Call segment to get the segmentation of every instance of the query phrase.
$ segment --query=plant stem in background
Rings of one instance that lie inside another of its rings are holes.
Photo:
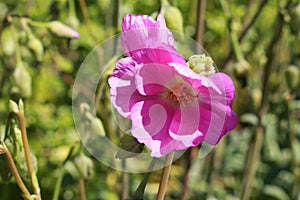
[[[80,178],[79,181],[79,186],[80,196],[80,200],[86,200],[86,196],[85,183],[83,178]]]
[[[80,7],[83,17],[84,23],[86,24],[87,30],[91,38],[95,41],[97,40],[95,39],[93,34],[91,22],[88,12],[86,5],[86,4],[85,0],[79,0]]]
[[[7,160],[7,162],[11,172],[15,179],[17,184],[25,197],[29,199],[31,195],[21,178],[15,164],[13,159],[9,151],[5,146],[1,144],[0,149],[0,154],[4,154]]]
[[[267,4],[268,0],[261,0],[260,4],[257,6],[258,8],[257,12],[254,15],[251,20],[247,23],[248,22],[242,23],[246,25],[244,26],[238,38],[238,41],[241,42],[247,34],[249,29],[252,27],[258,18],[266,4]],[[225,60],[223,64],[223,69],[225,69],[228,65],[228,64],[233,57],[234,53],[233,48],[230,48],[229,54],[228,55]]]
[[[260,109],[258,115],[260,122],[257,128],[254,136],[254,140],[252,141],[248,150],[248,154],[244,174],[243,186],[241,200],[248,200],[250,197],[252,184],[256,174],[260,159],[260,152],[261,150],[264,131],[264,127],[261,123],[261,119],[268,110],[269,105],[268,100],[270,90],[269,87],[269,79],[271,74],[271,70],[275,64],[275,60],[276,56],[275,50],[277,45],[280,40],[281,35],[283,31],[282,31],[284,20],[283,16],[278,9],[278,18],[277,22],[275,26],[275,32],[266,51],[266,55],[268,59],[266,65],[265,63],[263,78],[262,86],[263,91]],[[291,0],[287,3],[286,8],[291,2]]]
[[[57,178],[54,190],[54,192],[52,200],[58,200],[59,198],[59,194],[63,178],[65,171],[64,167],[62,166],[59,170],[58,174],[58,178]]]
[[[142,181],[141,182],[133,195],[132,198],[130,198],[128,199],[143,200],[144,192],[148,181],[151,173],[152,172],[155,165],[157,161],[156,157],[155,159],[154,157],[150,164],[147,171],[148,171],[144,176]]]
[[[166,156],[165,164],[165,168],[164,166],[162,173],[162,176],[159,187],[157,196],[157,200],[164,200],[164,198],[166,191],[168,182],[171,169],[173,159],[174,155],[174,152],[171,153]]]
[[[203,38],[205,19],[205,18],[206,0],[198,0],[197,7],[197,31],[196,40],[199,44],[203,45]],[[197,54],[201,53],[199,47],[198,49],[198,45],[196,51]]]

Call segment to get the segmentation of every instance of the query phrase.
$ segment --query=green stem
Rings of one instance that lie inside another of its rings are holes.
[[[76,12],[75,7],[74,0],[70,0],[68,1],[69,5],[69,14],[72,16],[76,16]]]
[[[28,199],[32,198],[31,197],[31,195],[21,178],[18,171],[13,159],[12,156],[9,151],[5,146],[5,144],[1,144],[0,149],[0,153],[5,155],[7,162],[11,172],[15,179],[18,186],[22,192],[24,196]]]
[[[163,169],[162,176],[159,187],[158,191],[157,200],[164,200],[165,192],[166,194],[167,185],[169,178],[173,159],[174,155],[174,152],[171,153],[166,156],[165,165],[165,167]]]
[[[225,15],[227,25],[230,33],[231,43],[233,47],[233,48],[237,61],[243,61],[244,59],[241,49],[238,39],[238,37],[236,31],[233,29],[232,24],[233,19],[232,16],[230,8],[228,2],[225,0],[220,0],[221,5]]]
[[[59,199],[59,195],[62,182],[65,171],[64,167],[62,166],[58,174],[58,178],[57,178],[54,190],[54,192],[52,200],[57,200]]]
[[[145,174],[143,179],[136,190],[133,196],[131,197],[135,199],[141,200],[143,199],[144,193],[148,180],[155,165],[157,161],[156,157],[155,159],[154,157],[150,164],[148,168],[148,172]]]

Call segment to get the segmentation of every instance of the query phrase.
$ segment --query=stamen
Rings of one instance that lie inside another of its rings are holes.
[[[193,102],[194,98],[198,98],[199,96],[199,94],[194,94],[193,91],[189,90],[183,83],[180,83],[176,85],[172,88],[172,91],[168,91],[167,99],[172,101],[174,102],[178,102],[184,106],[185,106],[188,104]]]

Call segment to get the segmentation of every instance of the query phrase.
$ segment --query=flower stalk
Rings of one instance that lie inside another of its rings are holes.
[[[174,152],[171,153],[166,156],[165,165],[165,167],[163,169],[162,176],[159,187],[158,191],[157,200],[163,200],[166,192],[168,180],[169,180],[170,173],[173,159],[174,155]]]
[[[11,154],[7,148],[6,147],[4,143],[1,143],[0,148],[0,154],[4,154],[6,158],[7,162],[11,172],[15,179],[18,186],[22,192],[25,198],[26,197],[28,199],[32,199],[31,196],[31,195],[21,178]]]

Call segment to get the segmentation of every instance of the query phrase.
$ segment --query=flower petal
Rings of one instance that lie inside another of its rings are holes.
[[[143,97],[137,92],[135,84],[135,76],[136,70],[135,68],[139,65],[129,57],[125,58],[124,58],[117,62],[116,67],[113,71],[113,74],[109,77],[108,81],[110,86],[110,94],[111,100],[113,105],[123,117],[125,117],[129,118],[130,116],[130,110],[132,105]]]
[[[145,64],[139,68],[136,74],[136,82],[137,90],[143,95],[151,95],[158,94],[168,91],[166,90],[171,90],[170,86],[171,82],[177,81],[175,79],[175,70],[170,67],[164,65],[158,64]]]
[[[174,47],[174,39],[172,34],[167,28],[163,16],[159,15],[156,22],[152,17],[144,15],[126,15],[123,19],[122,26],[123,30],[121,38],[121,42],[126,54],[132,57],[138,63],[155,63],[166,64],[173,61],[184,64],[185,62],[184,58],[180,55]]]
[[[133,136],[140,142],[145,144],[149,148],[151,149],[151,156],[156,157],[160,157],[169,153],[175,150],[187,148],[179,141],[175,140],[169,136],[168,132],[173,116],[175,112],[175,108],[169,105],[163,100],[158,97],[156,98],[150,98],[144,101],[137,102],[131,109],[132,129],[131,131]]]
[[[213,145],[217,144],[222,137],[229,131],[233,129],[236,125],[237,121],[237,116],[232,110],[232,104],[234,96],[234,87],[232,82],[230,78],[225,74],[221,73],[217,73],[209,77],[222,93],[220,94],[211,88],[207,88],[203,87],[199,88],[199,92],[201,93],[201,97],[199,107],[200,111],[200,115],[199,130],[206,133],[204,140]]]
[[[181,141],[186,148],[198,145],[193,142],[196,140],[201,140],[201,142],[204,138],[204,134],[200,131],[198,130],[200,118],[200,116],[198,100],[195,99],[195,100],[187,105],[180,105],[180,107],[176,112],[173,118],[170,128],[169,132],[171,137],[176,140]]]

